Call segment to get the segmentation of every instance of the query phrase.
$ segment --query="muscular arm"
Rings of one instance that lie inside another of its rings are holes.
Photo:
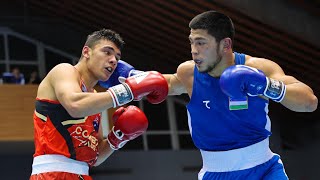
[[[66,109],[71,116],[76,117],[82,117],[102,112],[106,109],[113,107],[113,103],[111,95],[107,92],[93,93],[83,93],[79,86],[79,77],[78,73],[73,66],[66,64],[60,64],[53,69],[50,73],[48,81],[51,85],[55,95],[57,99]]]
[[[178,66],[177,71],[175,74],[165,74],[164,76],[166,79],[168,83],[169,89],[169,95],[180,95],[184,93],[188,93],[190,97],[192,92],[193,75],[193,71],[194,65],[193,61],[186,61]]]
[[[285,74],[280,66],[274,62],[265,59],[257,58],[250,58],[253,59],[249,61],[252,66],[263,71],[270,78],[282,81],[286,86],[287,90],[284,98],[281,102],[285,107],[293,111],[300,112],[311,112],[317,110],[318,101],[317,97],[314,95],[313,91],[309,86],[298,80],[294,77]]]
[[[166,79],[168,83],[169,90],[169,94],[167,95],[181,95],[182,93],[186,93],[186,90],[184,86],[180,80],[178,78],[176,73],[174,74],[164,74],[164,76]]]
[[[299,81],[295,78],[291,76],[280,76],[278,79],[282,81],[286,84],[287,88],[286,96],[285,97],[281,104],[288,108],[288,109],[299,112],[311,112],[316,110],[317,108],[318,100],[316,96],[314,95],[313,91],[310,87],[303,83]]]

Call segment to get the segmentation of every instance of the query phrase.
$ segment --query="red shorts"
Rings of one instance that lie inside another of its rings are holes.
[[[92,178],[90,176],[86,175],[81,175],[65,172],[45,172],[47,173],[43,173],[31,175],[29,180],[92,180]]]

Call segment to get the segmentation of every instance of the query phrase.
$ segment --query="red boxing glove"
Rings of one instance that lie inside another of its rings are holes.
[[[107,140],[109,143],[111,148],[115,150],[119,150],[118,149],[123,147],[129,140],[133,140],[134,139],[145,132],[148,126],[148,122],[147,118],[142,110],[141,111],[138,107],[131,105],[126,108],[122,107],[116,110],[112,117],[114,124],[111,131],[108,135]]]
[[[132,78],[127,78],[125,82],[125,83],[129,85],[133,93],[134,97],[135,100],[139,100],[146,95],[147,95],[147,99],[150,103],[155,104],[162,103],[160,102],[164,101],[168,94],[168,84],[166,80],[161,73],[155,71],[152,71],[148,72],[142,73],[132,76]]]
[[[144,72],[130,77],[126,79],[125,83],[111,87],[108,90],[112,96],[114,104],[114,107],[123,105],[133,100],[140,100],[142,97],[147,96],[147,99],[150,103],[155,104],[162,103],[160,102],[164,101],[168,94],[168,84],[166,80],[162,74],[158,72],[154,71],[147,71],[149,72]]]

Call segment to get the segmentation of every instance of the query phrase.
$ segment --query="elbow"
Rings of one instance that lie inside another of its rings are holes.
[[[83,117],[82,112],[80,109],[80,107],[75,103],[71,104],[69,104],[66,109],[70,116],[75,117],[73,118],[78,118]]]
[[[318,103],[318,98],[317,97],[313,95],[311,99],[310,97],[310,99],[307,106],[306,107],[306,112],[313,112],[317,109]]]

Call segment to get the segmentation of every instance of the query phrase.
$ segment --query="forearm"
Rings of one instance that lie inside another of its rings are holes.
[[[316,110],[317,109],[318,101],[317,97],[314,94],[311,88],[304,84],[300,82],[295,82],[297,83],[288,84],[286,85],[287,91],[286,89],[286,94],[284,98],[281,102],[281,104],[285,106],[287,108],[293,111],[300,112],[312,112]]]
[[[109,108],[113,107],[113,101],[111,96],[109,92],[102,92],[98,93],[75,93],[71,95],[67,98],[61,98],[65,101],[61,101],[71,116],[76,117],[82,117],[102,112]]]
[[[97,161],[94,166],[97,166],[104,162],[114,151],[115,150],[111,149],[109,144],[107,140],[106,139],[102,140],[99,144],[99,155]]]

